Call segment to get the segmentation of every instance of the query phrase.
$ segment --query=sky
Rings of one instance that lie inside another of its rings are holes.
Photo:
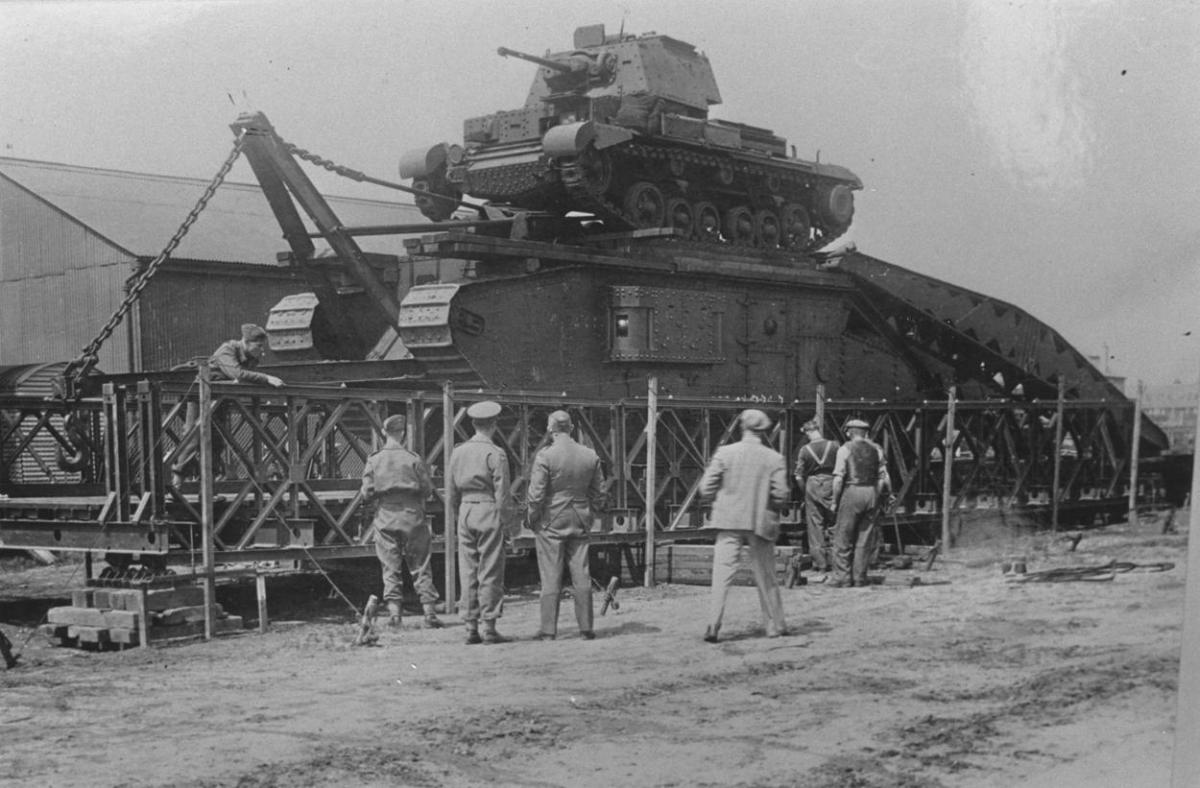
[[[1199,0],[870,0],[623,0],[432,2],[422,0],[131,0],[116,2],[0,2],[0,155],[77,165],[209,179],[233,144],[229,124],[244,110],[264,111],[282,137],[319,155],[379,178],[395,181],[401,153],[442,141],[460,142],[464,118],[522,106],[535,67],[495,55],[499,45],[540,54],[569,48],[575,26],[604,23],[610,32],[665,33],[693,44],[709,55],[724,101],[711,116],[773,129],[806,157],[847,166],[865,182],[848,239],[866,254],[1014,304],[1051,326],[1105,371],[1154,385],[1200,378],[1200,46]],[[398,192],[369,188],[310,168],[310,176],[326,194],[396,199]],[[253,183],[248,165],[239,161],[230,179]]]

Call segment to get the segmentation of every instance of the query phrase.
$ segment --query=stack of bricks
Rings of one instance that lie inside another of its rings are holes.
[[[51,608],[47,613],[47,622],[39,630],[54,643],[65,646],[101,649],[144,645],[151,641],[200,636],[204,634],[204,589],[196,584],[173,588],[99,589],[84,589],[72,591],[72,606]],[[226,614],[219,604],[214,604],[214,635],[243,629],[243,618]]]

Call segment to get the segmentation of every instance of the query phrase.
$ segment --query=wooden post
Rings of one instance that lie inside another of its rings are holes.
[[[457,599],[457,513],[451,506],[450,491],[451,481],[449,468],[451,455],[454,448],[454,416],[453,383],[447,380],[443,385],[442,407],[443,415],[443,484],[444,516],[444,592],[446,603],[446,610],[449,614]]]
[[[948,395],[943,456],[942,530],[942,542],[943,550],[948,550],[952,545],[950,525],[950,516],[952,505],[952,469],[954,452],[955,432],[956,389],[953,384],[948,391]]]
[[[815,405],[815,418],[819,425],[823,435],[825,432],[825,388],[824,384],[818,384],[816,388]]]
[[[1137,499],[1141,430],[1141,420],[1142,398],[1144,391],[1142,381],[1138,380],[1136,395],[1134,402],[1134,409],[1130,455],[1130,477],[1128,499],[1128,524],[1135,527],[1138,523]]]
[[[259,570],[255,575],[256,587],[256,595],[259,621],[258,628],[260,633],[265,634],[267,630],[268,622],[267,602],[266,579],[264,574]]]
[[[1052,532],[1056,533],[1059,529],[1059,499],[1061,479],[1061,468],[1062,446],[1064,434],[1065,388],[1065,381],[1061,376],[1058,381],[1058,388],[1055,425],[1055,440],[1052,495]]]
[[[138,588],[137,603],[137,612],[139,644],[141,648],[149,648],[148,596],[146,584],[140,584]]]
[[[215,575],[213,533],[214,527],[212,417],[211,369],[205,359],[199,366],[199,426],[200,492],[205,612],[204,619],[205,640],[210,640],[214,637]]]
[[[1193,463],[1190,506],[1188,549],[1183,626],[1175,724],[1174,751],[1171,788],[1189,788],[1200,784],[1200,715],[1200,537],[1200,464]],[[1196,445],[1200,445],[1200,418],[1196,426]]]
[[[655,540],[655,501],[657,493],[656,486],[656,459],[657,450],[656,437],[658,416],[657,412],[658,378],[652,375],[648,381],[646,448],[647,453],[645,495],[646,510],[645,514],[646,530],[645,565],[644,585],[648,588],[654,586]]]

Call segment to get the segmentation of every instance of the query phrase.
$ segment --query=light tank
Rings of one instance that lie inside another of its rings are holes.
[[[450,200],[422,194],[416,204],[434,221],[449,219],[463,195],[519,210],[589,214],[607,231],[665,227],[694,240],[801,251],[821,248],[846,232],[854,216],[854,191],[863,188],[860,179],[848,168],[789,156],[787,141],[766,128],[708,118],[708,109],[722,102],[708,58],[691,44],[657,33],[606,35],[603,24],[577,28],[572,49],[539,57],[500,47],[499,54],[523,59],[540,65],[524,107],[466,119],[462,144],[445,143],[408,152],[400,160],[400,174],[417,188]]]

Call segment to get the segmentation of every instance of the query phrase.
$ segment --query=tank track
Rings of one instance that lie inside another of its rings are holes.
[[[560,179],[572,209],[592,213],[607,224],[623,230],[649,226],[613,198],[641,183],[653,184],[666,199],[682,196],[696,204],[706,202],[718,208],[744,206],[748,210],[775,209],[784,203],[798,203],[809,213],[812,229],[806,242],[788,243],[782,233],[777,240],[754,238],[734,239],[724,228],[719,232],[695,230],[691,235],[696,240],[808,252],[826,246],[847,231],[851,221],[831,227],[822,222],[811,195],[822,185],[838,185],[839,180],[786,167],[775,166],[696,150],[636,143],[612,148],[600,153],[590,151],[578,157],[558,162]],[[723,176],[724,184],[717,180],[696,187],[696,183],[712,172]],[[663,225],[670,226],[670,217],[664,214]],[[701,175],[700,179],[686,177],[694,174]]]

